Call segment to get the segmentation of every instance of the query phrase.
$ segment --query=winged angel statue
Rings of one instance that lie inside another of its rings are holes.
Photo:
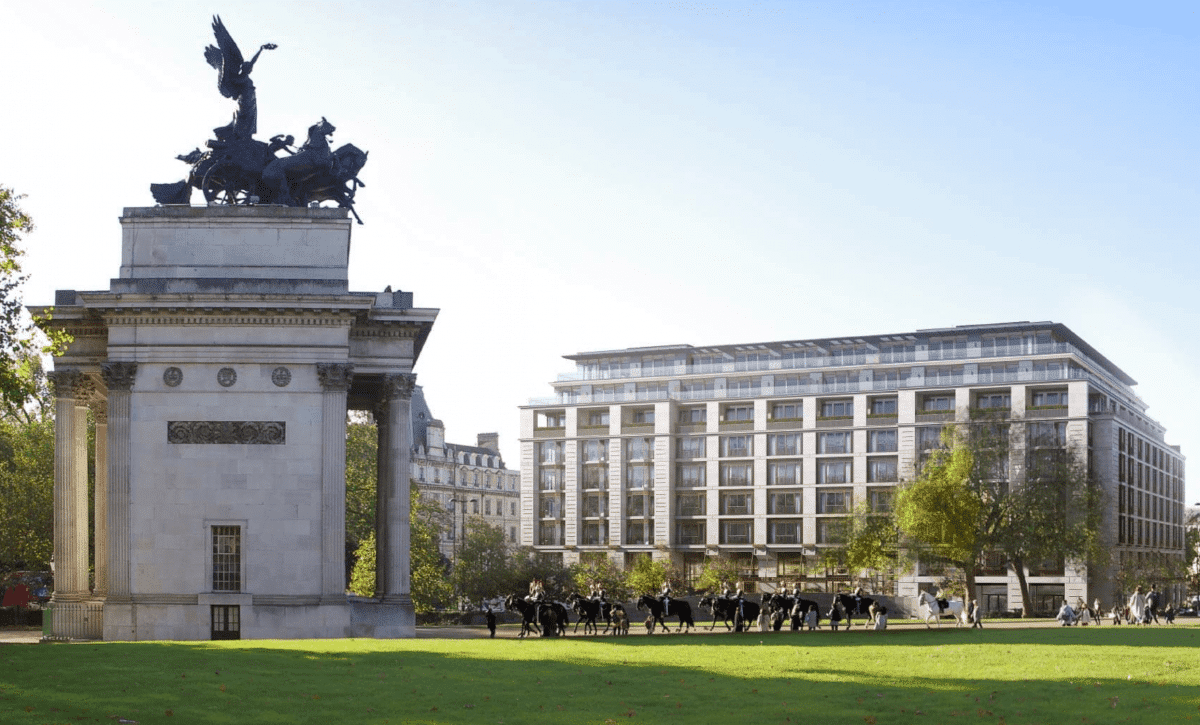
[[[205,47],[205,60],[218,71],[218,88],[222,95],[236,101],[237,108],[230,123],[213,130],[215,138],[205,141],[206,151],[196,150],[176,157],[191,166],[188,178],[175,183],[150,185],[152,193],[158,204],[189,204],[192,187],[201,189],[207,204],[271,204],[291,206],[305,206],[323,201],[333,201],[359,218],[353,207],[355,193],[363,184],[356,176],[366,163],[367,153],[348,143],[332,151],[328,141],[335,127],[324,118],[308,129],[307,140],[297,149],[292,135],[276,135],[267,142],[256,140],[257,126],[256,90],[250,75],[262,51],[277,49],[274,43],[263,44],[248,62],[219,17],[214,15],[212,26],[217,45]]]

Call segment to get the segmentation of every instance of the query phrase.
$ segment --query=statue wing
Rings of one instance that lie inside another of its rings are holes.
[[[218,47],[207,46],[205,50],[205,57],[207,62],[219,71],[218,80],[218,88],[222,95],[228,98],[235,97],[234,83],[240,75],[244,59],[240,50],[218,16],[214,16],[212,26]]]

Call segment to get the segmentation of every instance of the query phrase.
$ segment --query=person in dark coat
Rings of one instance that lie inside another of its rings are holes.
[[[489,605],[486,606],[485,617],[486,625],[490,633],[490,637],[494,639],[496,631],[496,615]]]

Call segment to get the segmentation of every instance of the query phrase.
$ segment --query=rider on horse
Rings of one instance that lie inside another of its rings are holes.
[[[670,582],[665,580],[662,585],[662,589],[660,595],[660,600],[663,604],[664,610],[663,614],[665,616],[669,615],[669,604],[671,600],[672,591],[671,589]]]

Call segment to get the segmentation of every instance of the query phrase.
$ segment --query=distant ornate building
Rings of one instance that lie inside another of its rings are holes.
[[[412,476],[423,495],[444,507],[448,515],[447,526],[440,543],[441,552],[452,561],[467,522],[476,517],[502,529],[508,542],[517,544],[520,521],[520,472],[506,468],[498,446],[498,433],[479,433],[476,446],[445,443],[445,426],[441,420],[433,418],[420,385],[415,387],[412,402],[413,445],[412,456]]]

